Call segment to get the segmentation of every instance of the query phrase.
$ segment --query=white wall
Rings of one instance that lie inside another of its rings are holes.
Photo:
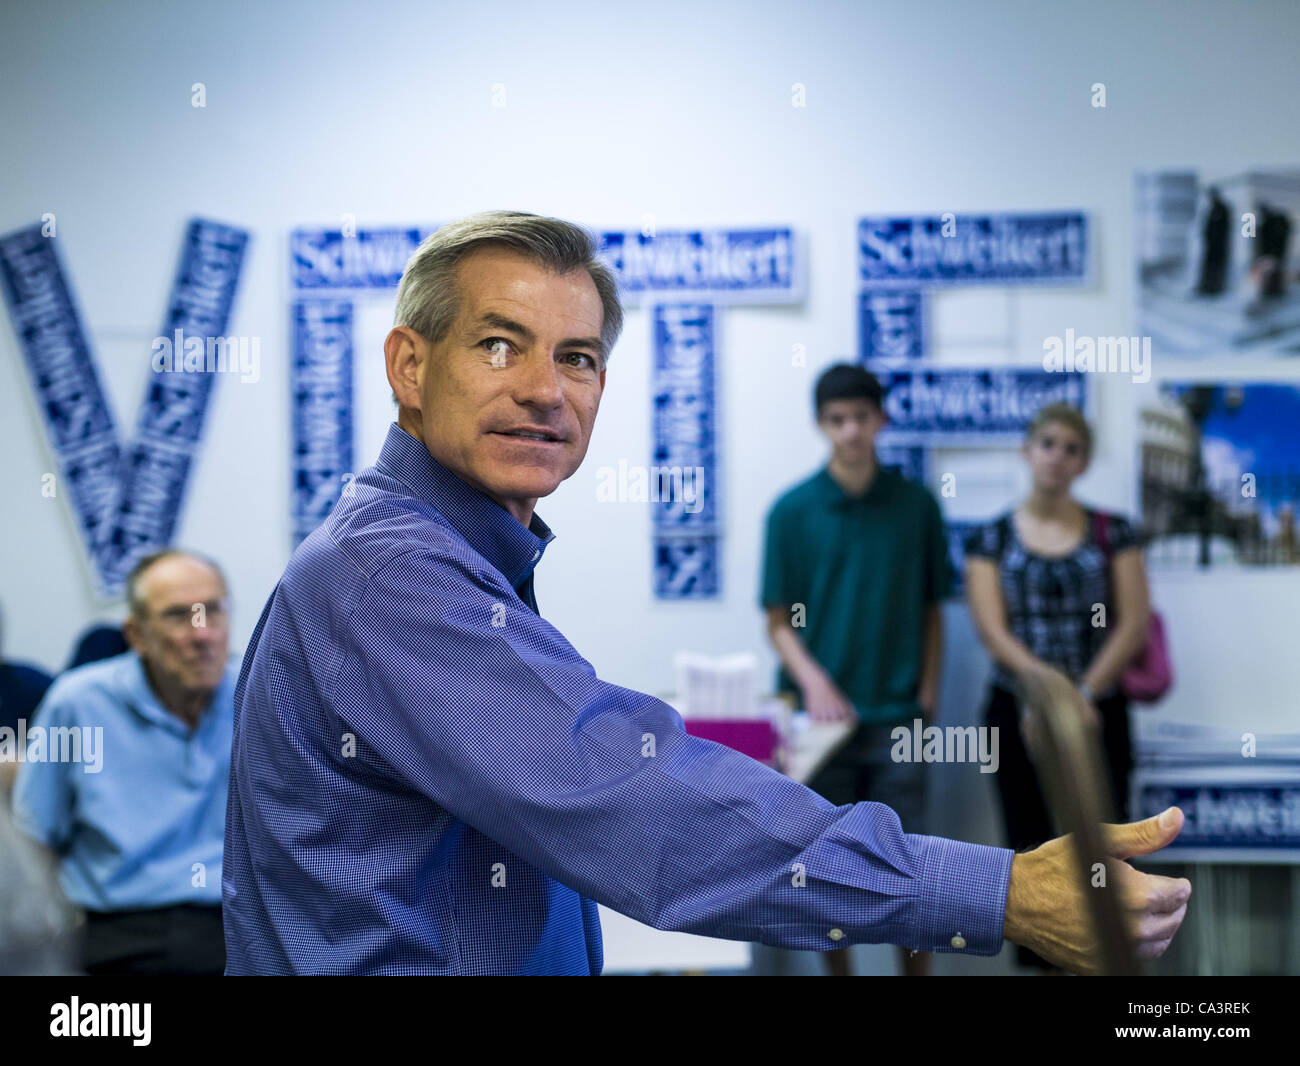
[[[556,214],[595,226],[634,227],[650,212],[661,227],[791,223],[810,238],[810,294],[805,307],[726,310],[722,375],[726,516],[725,597],[713,604],[661,604],[650,597],[649,515],[644,505],[595,504],[597,467],[649,461],[648,326],[644,311],[629,313],[585,466],[538,510],[559,533],[537,580],[541,609],[610,680],[658,693],[669,687],[674,649],[766,651],[755,601],[762,515],[776,494],[824,460],[809,414],[810,387],[820,368],[855,351],[855,219],[866,213],[1082,208],[1092,213],[1099,259],[1095,289],[942,296],[936,303],[939,359],[1038,361],[1046,334],[1133,332],[1132,181],[1135,167],[1296,164],[1300,79],[1294,48],[1300,16],[1293,4],[1137,3],[658,4],[631,12],[609,4],[499,2],[484,8],[455,3],[9,6],[0,17],[5,142],[0,233],[56,213],[61,251],[120,421],[133,427],[185,220],[195,214],[245,226],[254,234],[230,332],[261,337],[261,382],[220,382],[178,540],[217,557],[229,570],[241,647],[288,556],[287,233],[295,225],[332,224],[349,211],[363,224],[436,222],[496,206]],[[10,328],[0,326],[0,497],[4,510],[0,597],[6,616],[6,656],[60,667],[84,624],[115,611],[96,603],[67,501],[41,498],[40,474],[55,468]],[[1173,618],[1180,685],[1168,712],[1198,722],[1247,715],[1254,729],[1282,728],[1291,714],[1298,669],[1289,646],[1300,574],[1272,572],[1157,581],[1156,600]],[[1144,386],[1098,379],[1100,452],[1080,494],[1131,511],[1135,501],[1135,405]],[[974,715],[980,662],[958,617],[945,718]],[[362,373],[383,379],[378,342],[357,354]],[[1108,107],[1090,107],[1090,85],[1106,83]],[[207,108],[190,107],[190,85],[207,84]],[[794,82],[807,85],[807,108],[790,107]],[[507,108],[492,108],[491,85],[506,85]],[[793,344],[807,345],[808,366],[792,367]],[[1012,336],[1014,350],[980,337]]]

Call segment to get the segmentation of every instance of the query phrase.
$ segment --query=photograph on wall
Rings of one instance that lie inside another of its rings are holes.
[[[1296,505],[1300,492],[1300,385],[1270,383],[1230,384],[1168,383],[1161,385],[1157,399],[1140,411],[1140,491],[1149,562],[1154,566],[1177,568],[1233,568],[1300,564],[1300,546],[1296,526]]]
[[[1136,183],[1137,320],[1140,334],[1151,337],[1154,353],[1179,357],[1300,356],[1300,255],[1297,251],[1297,225],[1300,221],[1300,168],[1212,171],[1182,170],[1138,173]]]

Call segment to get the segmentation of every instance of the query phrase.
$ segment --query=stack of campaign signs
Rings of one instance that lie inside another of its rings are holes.
[[[757,696],[758,657],[749,653],[716,657],[680,651],[675,658],[677,685],[676,703],[688,733],[726,745],[770,766],[777,766],[782,741],[790,732],[790,709],[780,700],[759,700]]]
[[[1160,862],[1294,863],[1300,860],[1300,734],[1255,734],[1225,726],[1196,726],[1139,719],[1135,723],[1135,768],[1131,784],[1133,818],[1145,818],[1175,804],[1186,814],[1185,827],[1174,844],[1160,853]]]

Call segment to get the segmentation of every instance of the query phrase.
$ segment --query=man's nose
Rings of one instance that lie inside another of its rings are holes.
[[[563,390],[558,368],[552,355],[539,353],[518,362],[514,370],[512,385],[515,400],[520,404],[544,409],[558,407],[563,401]]]
[[[201,626],[192,627],[191,640],[195,643],[201,645],[209,645],[220,641],[222,637],[218,626],[209,623]]]

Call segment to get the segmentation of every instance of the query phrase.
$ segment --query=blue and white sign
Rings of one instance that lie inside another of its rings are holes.
[[[74,509],[87,555],[98,572],[98,560],[117,493],[121,471],[121,450],[117,428],[52,238],[44,236],[40,224],[0,238],[0,259],[6,300],[51,445],[61,471],[63,485]]]
[[[688,600],[715,599],[720,593],[720,538],[715,536],[690,537],[672,536],[656,536],[654,546],[655,596],[661,599]]]
[[[294,298],[291,309],[293,355],[290,386],[292,409],[292,528],[295,546],[323,521],[345,490],[354,470],[355,416],[354,355],[355,300],[376,294],[389,294],[398,287],[405,266],[422,241],[438,228],[432,225],[369,228],[298,228],[290,234],[290,269]]]
[[[959,598],[964,596],[964,579],[965,559],[964,546],[968,538],[985,523],[972,520],[954,520],[945,518],[945,531],[948,541],[950,563],[953,577],[949,598]]]
[[[291,279],[294,290],[326,292],[365,289],[396,289],[406,263],[424,238],[435,231],[435,226],[351,230],[320,228],[300,228],[291,233]]]
[[[887,423],[879,438],[886,445],[938,443],[1019,443],[1037,411],[1048,403],[1065,402],[1083,409],[1087,397],[1083,373],[1057,373],[1031,369],[1005,368],[974,369],[960,368],[930,368],[881,374]]]
[[[1294,766],[1284,779],[1232,782],[1222,778],[1206,780],[1205,772],[1139,774],[1135,787],[1136,807],[1133,816],[1136,820],[1150,817],[1175,804],[1184,811],[1185,824],[1176,841],[1159,854],[1158,861],[1300,862],[1300,768]]]
[[[170,543],[180,511],[191,466],[197,454],[215,375],[211,369],[198,373],[156,373],[151,380],[137,424],[136,440],[125,456],[124,477],[102,565],[106,583],[111,587],[123,586],[127,574],[140,558]],[[191,337],[210,347],[212,339],[225,337],[249,234],[232,227],[196,220],[189,225],[180,267],[173,285],[162,336],[185,338],[188,353]]]
[[[640,232],[606,232],[601,235],[601,255],[619,282],[621,299],[635,305],[643,296],[708,301],[714,303],[759,303],[770,304],[801,303],[804,298],[805,273],[802,254],[794,230],[788,227],[750,229],[659,231],[650,237]]]
[[[891,367],[899,367],[924,358],[926,341],[924,296],[918,289],[863,289],[859,295],[859,360],[874,372]]]
[[[182,372],[153,373],[137,423],[136,440],[124,451],[53,243],[37,225],[0,239],[0,259],[6,299],[84,541],[104,594],[119,595],[128,572],[139,558],[170,543],[180,513],[190,469],[199,446],[215,372],[203,362],[202,352],[227,348],[225,333],[249,237],[245,231],[210,221],[192,220],[188,226],[161,336],[175,339]],[[189,365],[193,350],[200,353],[194,368]]]
[[[296,545],[323,521],[345,489],[345,479],[354,469],[353,304],[345,300],[308,300],[294,304],[293,357],[291,387],[293,410],[293,531]]]
[[[654,506],[655,596],[665,599],[700,599],[716,597],[720,591],[719,539],[721,534],[717,443],[716,392],[717,311],[710,303],[656,305],[653,315],[652,394],[654,407],[651,481],[670,487]]]
[[[906,479],[923,484],[928,481],[928,450],[920,446],[906,446],[896,447],[881,443],[876,448],[877,461],[881,467],[891,469]]]
[[[981,284],[1008,285],[1043,284],[1085,284],[1091,280],[1091,244],[1087,214],[1077,211],[1046,213],[924,216],[920,217],[866,217],[858,222],[859,287],[878,286],[906,287]]]

